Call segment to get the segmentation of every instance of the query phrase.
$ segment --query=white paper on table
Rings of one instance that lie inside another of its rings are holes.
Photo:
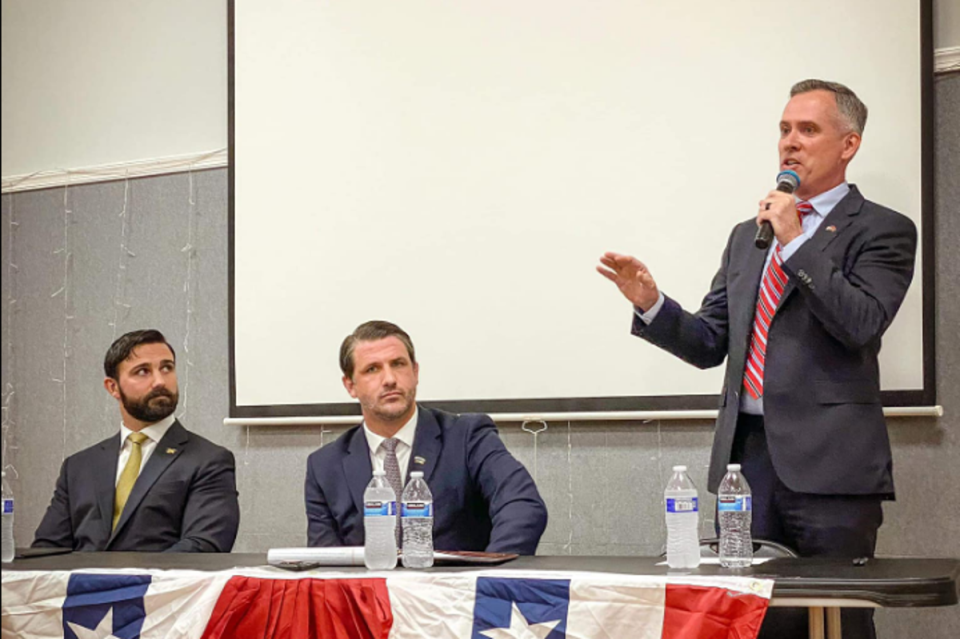
[[[719,557],[703,557],[700,561],[700,565],[719,565],[720,561]],[[752,565],[759,565],[771,560],[772,557],[755,558],[752,559]],[[668,562],[662,561],[655,565],[660,566],[666,566]]]

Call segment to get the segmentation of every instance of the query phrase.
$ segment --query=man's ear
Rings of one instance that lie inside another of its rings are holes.
[[[110,377],[105,377],[104,382],[104,387],[110,395],[119,401],[121,398],[119,391],[119,386],[117,380]]]
[[[854,132],[849,132],[844,139],[844,147],[841,156],[845,162],[849,162],[856,154],[861,144],[861,136]]]
[[[352,398],[357,398],[357,396],[353,381],[350,377],[344,375],[342,378],[342,382],[345,388]]]

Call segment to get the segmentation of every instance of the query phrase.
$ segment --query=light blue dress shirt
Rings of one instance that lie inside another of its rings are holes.
[[[850,188],[846,181],[841,184],[810,199],[809,202],[814,210],[803,218],[801,222],[803,233],[781,249],[781,258],[785,262],[807,241],[811,238],[825,218],[849,192]],[[740,392],[740,411],[746,413],[757,415],[763,415],[763,398],[753,399],[747,392]],[[665,297],[661,291],[656,303],[647,312],[635,307],[635,313],[643,322],[649,325],[656,317],[663,305]],[[773,256],[776,245],[775,242],[768,251],[763,269],[764,273]]]

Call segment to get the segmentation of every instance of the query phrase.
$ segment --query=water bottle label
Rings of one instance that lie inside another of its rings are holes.
[[[367,501],[364,505],[364,517],[387,516],[396,517],[397,512],[396,501]]]
[[[666,509],[668,513],[675,513],[698,512],[698,497],[693,497],[691,498],[668,498],[666,501]]]
[[[414,517],[418,518],[425,517],[433,517],[433,512],[432,503],[414,502],[407,502],[402,504],[401,509],[401,517]]]
[[[751,496],[724,496],[718,498],[718,511],[727,512],[747,512],[752,510],[752,501]]]
[[[14,501],[12,498],[2,499],[2,512],[4,515],[9,514],[13,514],[14,510]]]

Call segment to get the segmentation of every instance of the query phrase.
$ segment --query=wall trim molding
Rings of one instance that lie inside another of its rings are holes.
[[[217,150],[171,157],[134,161],[74,169],[61,169],[42,171],[24,175],[6,176],[2,177],[2,194],[17,192],[144,177],[224,167],[228,165],[228,155],[227,148]]]
[[[934,52],[934,61],[935,73],[946,73],[960,71],[960,45],[953,47],[947,47],[939,49]]]

